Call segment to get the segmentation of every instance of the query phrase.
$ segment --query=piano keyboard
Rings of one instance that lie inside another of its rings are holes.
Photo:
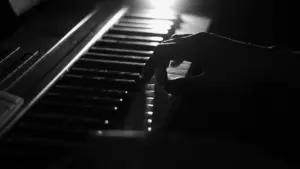
[[[149,10],[129,10],[99,39],[83,54],[79,58],[55,83],[44,95],[16,124],[6,135],[2,140],[0,146],[1,151],[0,153],[1,163],[9,164],[8,167],[17,168],[27,166],[33,167],[33,164],[44,166],[49,163],[59,159],[85,143],[90,132],[98,130],[113,129],[124,129],[130,106],[136,97],[136,93],[142,89],[144,84],[141,83],[143,69],[159,43],[174,33],[180,22],[179,17],[175,14],[164,16],[157,16]],[[153,106],[155,82],[152,81],[146,88],[146,123],[149,124],[153,121],[148,117],[153,115]],[[188,70],[185,67],[182,72],[176,75],[184,76]],[[151,131],[151,126],[146,126],[145,129]],[[177,72],[173,70],[174,77]]]

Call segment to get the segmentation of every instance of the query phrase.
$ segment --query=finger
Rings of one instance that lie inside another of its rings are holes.
[[[175,46],[174,48],[175,43],[166,43],[158,46],[158,47],[152,56],[151,56],[146,64],[146,65],[142,74],[142,81],[148,83],[155,73],[155,69],[158,68],[159,68],[159,70],[166,69],[169,64],[169,61],[174,57],[176,57],[174,50]],[[157,73],[155,74],[159,75]],[[158,72],[160,71],[156,71]]]
[[[197,76],[195,76],[188,78],[180,78],[173,80],[168,80],[165,85],[165,91],[169,93],[176,96],[181,95],[186,93],[199,92],[206,91],[209,87],[212,81],[210,77],[205,73],[202,74]]]
[[[163,41],[163,43],[167,43],[180,41],[182,38],[186,38],[187,37],[192,36],[192,34],[179,34],[181,35],[176,34],[174,35],[172,35],[170,39]]]
[[[170,39],[174,39],[175,40],[187,37],[191,36],[193,34],[176,34],[172,35]]]

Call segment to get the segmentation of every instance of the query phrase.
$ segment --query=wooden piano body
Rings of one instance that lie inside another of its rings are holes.
[[[26,21],[14,34],[1,43],[0,72],[0,90],[22,98],[23,102],[17,110],[1,112],[0,117],[0,162],[5,168],[34,167],[40,168],[48,165],[83,145],[91,132],[110,129],[117,130],[130,129],[144,131],[150,131],[161,124],[171,104],[162,90],[156,85],[154,79],[148,84],[139,84],[143,69],[159,42],[175,33],[195,33],[207,30],[211,21],[207,17],[182,13],[169,13],[165,12],[160,15],[140,6],[136,7],[133,3],[120,1],[72,0],[59,1],[55,0],[44,3],[25,17]],[[170,76],[186,76],[173,69]],[[189,63],[178,68],[188,73],[188,68],[183,68]]]

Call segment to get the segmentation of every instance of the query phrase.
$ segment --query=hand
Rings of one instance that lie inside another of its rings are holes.
[[[271,123],[270,116],[273,110],[280,111],[284,108],[286,95],[284,83],[273,83],[282,79],[278,77],[285,77],[286,73],[280,69],[278,59],[273,58],[273,51],[271,48],[255,46],[225,38],[214,34],[205,33],[201,33],[194,35],[176,36],[162,43],[152,57],[145,73],[155,72],[155,77],[159,84],[164,86],[165,90],[169,93],[182,96],[182,103],[177,110],[182,112],[176,113],[178,123],[177,127],[188,126],[192,126],[187,130],[197,127],[202,128],[213,127],[218,129],[228,127],[238,128],[238,126],[251,127],[256,127],[259,125],[266,125]],[[195,74],[189,77],[172,80],[167,80],[166,69],[169,65],[170,60],[184,60],[191,61],[194,67],[201,68],[203,73],[199,74]],[[174,123],[173,119],[168,123]],[[187,125],[182,123],[187,121]]]
[[[259,47],[231,40],[217,35],[206,33],[201,33],[193,35],[177,35],[170,38],[172,39],[162,42],[150,60],[145,72],[145,76],[154,72],[157,82],[161,85],[165,86],[165,89],[170,93],[179,92],[179,93],[183,92],[182,89],[199,90],[205,89],[210,86],[223,85],[233,85],[233,81],[236,85],[247,82],[267,78],[271,74],[274,67],[272,64],[272,58],[270,57],[271,49],[263,47]],[[167,75],[166,68],[168,67],[171,60],[175,60],[175,66],[183,61],[183,60],[190,61],[198,67],[201,67],[203,74],[196,75],[189,78],[179,79],[171,81],[167,79]]]

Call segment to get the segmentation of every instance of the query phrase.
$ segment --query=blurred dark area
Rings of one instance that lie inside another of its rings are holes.
[[[0,16],[1,20],[0,35],[0,42],[5,38],[15,31],[19,25],[19,23],[18,25],[19,20],[17,16],[14,12],[8,0],[6,1],[7,0],[2,1],[4,0],[0,1]]]
[[[28,1],[29,3],[33,3],[34,5],[25,8],[26,10],[22,12],[19,16],[15,13],[9,0],[4,0],[0,2],[0,16],[1,20],[0,37],[0,44],[6,41],[13,36],[18,32],[22,31],[22,29],[31,29],[36,34],[45,34],[46,31],[51,34],[50,36],[62,38],[69,30],[89,13],[93,10],[96,3],[103,1],[103,0],[64,0],[43,0],[38,3],[35,1]],[[56,22],[56,25],[53,25],[53,22]],[[57,19],[60,17],[62,19]]]
[[[248,0],[244,1],[234,0],[229,0],[225,1],[219,0],[205,0],[199,1],[193,0],[190,0],[180,3],[181,10],[187,11],[204,14],[212,17],[212,25],[210,31],[235,39],[248,42],[264,45],[276,45],[297,50],[297,44],[293,43],[299,38],[299,34],[297,30],[296,15],[297,10],[290,8],[294,5],[289,1],[279,2],[272,0],[258,1],[260,0]],[[21,24],[34,13],[34,8],[20,16],[16,16],[11,7],[8,0],[0,1],[0,6],[2,25],[0,29],[0,40],[6,38],[19,28]],[[84,1],[82,2],[91,3],[89,1]],[[69,8],[74,7],[69,4]],[[133,1],[135,5],[138,3]]]
[[[212,2],[213,24],[210,31],[215,32],[228,37],[239,40],[263,45],[276,45],[284,47],[293,49],[297,48],[298,44],[294,44],[295,40],[299,38],[299,34],[297,30],[297,24],[295,21],[297,15],[295,14],[297,10],[292,8],[293,4],[291,1],[282,1],[266,0],[262,1],[256,0],[249,0],[245,1],[233,0],[226,1],[218,0],[214,0],[214,4]]]
[[[298,40],[300,36],[297,21],[297,6],[288,0],[279,2],[272,0],[204,0],[181,0],[182,3],[175,9],[181,12],[194,13],[211,18],[212,22],[209,31],[224,36],[249,43],[267,46],[275,45],[285,49],[299,50],[299,45]],[[202,129],[208,126],[211,130],[205,132],[212,133],[217,131],[221,128],[225,132],[232,131],[240,141],[255,142],[264,146],[277,147],[278,154],[285,153],[291,156],[286,149],[291,149],[300,150],[299,146],[296,142],[297,124],[293,120],[294,116],[283,119],[280,115],[276,115],[275,119],[269,123],[265,123],[270,117],[268,103],[264,102],[264,97],[257,101],[265,103],[263,110],[260,105],[256,107],[252,105],[248,105],[248,100],[242,100],[241,104],[244,104],[246,114],[242,115],[237,112],[230,116],[227,114],[199,114],[195,117],[193,115],[206,108],[198,106],[199,99],[204,103],[218,98],[220,103],[224,100],[224,106],[231,104],[227,102],[228,95],[220,96],[217,90],[214,98],[210,95],[204,97],[201,93],[201,97],[206,99],[193,98],[194,94],[182,96],[184,101],[178,107],[178,112],[173,120],[173,124],[169,126],[170,130],[186,132],[198,132]],[[0,32],[0,53],[2,48],[13,48],[21,46],[24,51],[34,52],[38,50],[41,55],[45,53],[52,47],[74,27],[79,22],[91,12],[94,8],[95,4],[104,0],[48,0],[30,9],[23,14],[19,16],[14,12],[8,0],[0,0],[0,17],[1,21]],[[78,36],[84,39],[99,23],[92,23],[88,30],[82,31]],[[287,132],[282,128],[272,128],[275,122],[282,120],[282,125],[294,129]],[[279,97],[275,89],[283,86],[274,86],[267,92],[268,96],[273,95]],[[70,50],[74,46],[80,43],[80,39],[68,43]],[[247,128],[247,125],[252,123],[255,119],[262,119],[252,128]],[[143,2],[139,0],[123,0],[132,3]],[[221,107],[216,107],[216,105],[207,105],[214,108],[217,113]],[[235,122],[224,121],[227,117]],[[272,133],[276,137],[270,136],[265,133]],[[121,2],[122,0],[105,0],[112,1]],[[253,115],[251,111],[257,111],[258,113]],[[238,116],[242,120],[234,121]],[[198,126],[199,122],[205,126]],[[288,145],[286,140],[293,144]],[[280,98],[288,98],[288,96],[283,96]],[[189,112],[185,112],[188,106]],[[201,121],[201,119],[209,119],[205,121]],[[52,65],[57,65],[54,61]],[[185,117],[180,116],[185,113]],[[228,129],[223,127],[228,125]],[[68,53],[67,48],[64,52]],[[23,92],[24,88],[19,90]],[[183,128],[177,128],[178,125]],[[277,133],[272,131],[280,131]]]

